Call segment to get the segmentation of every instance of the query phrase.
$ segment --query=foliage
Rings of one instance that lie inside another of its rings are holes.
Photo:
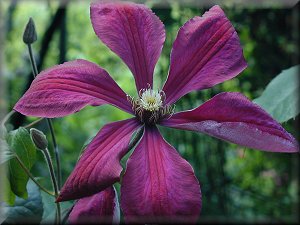
[[[299,104],[300,99],[299,98],[299,90],[300,92],[299,83],[299,72],[300,66],[298,65],[283,71],[269,83],[265,90],[260,97],[253,101],[258,104],[264,108],[273,118],[280,122],[285,122],[290,119],[294,118],[298,115],[300,111]]]
[[[22,198],[17,197],[13,206],[5,206],[4,209],[5,212],[7,217],[3,223],[6,224],[17,224],[21,223],[25,224],[28,222],[37,224],[41,221],[43,213],[43,209],[42,200],[39,188],[31,181],[27,184],[28,197],[26,200]]]
[[[55,220],[55,204],[52,197],[43,192],[41,194],[44,211],[42,215],[42,219],[41,224],[54,224]],[[63,219],[72,207],[73,204],[70,202],[63,202],[61,205],[62,217]]]
[[[35,162],[36,158],[36,149],[31,139],[28,131],[25,128],[21,127],[16,130],[9,132],[7,137],[8,143],[12,152],[16,155],[17,159],[15,157],[11,159],[8,163],[9,175],[9,179],[12,190],[16,195],[22,198],[27,199],[28,195],[26,188],[27,183],[29,179],[28,175],[23,169],[18,160],[21,160],[28,170],[30,170]]]

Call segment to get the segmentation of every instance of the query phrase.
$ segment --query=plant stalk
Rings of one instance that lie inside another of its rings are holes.
[[[55,133],[53,127],[52,122],[50,118],[46,118],[49,129],[51,134],[55,157],[57,170],[58,184],[59,189],[61,186],[61,168],[60,161],[59,152],[55,136]],[[32,49],[31,44],[27,44],[30,58],[33,74],[33,75],[35,79],[38,74],[38,71],[35,60],[33,56],[33,52]]]
[[[56,163],[57,169],[58,186],[59,190],[61,187],[61,168],[60,161],[59,152],[55,136],[55,133],[53,128],[52,121],[51,119],[47,118],[47,123],[50,130],[50,131],[52,138],[53,145],[54,149]]]
[[[43,120],[45,118],[40,118],[24,126],[24,128],[29,128]]]
[[[33,73],[34,78],[36,78],[36,77],[38,73],[37,66],[36,67],[36,62],[33,56],[33,52],[32,49],[31,44],[27,44],[29,52],[30,59]]]
[[[22,168],[25,172],[31,179],[41,190],[50,195],[54,197],[55,197],[55,195],[43,187],[34,177],[27,168],[21,160],[16,154],[15,156],[18,162]]]
[[[46,161],[48,165],[51,178],[56,199],[58,197],[59,189],[61,185],[61,171],[59,153],[55,136],[55,134],[51,120],[52,119],[46,118],[49,129],[51,134],[55,157],[57,170],[58,183],[55,175],[53,166],[51,158],[48,149],[42,150],[44,154]],[[34,79],[38,75],[38,71],[35,60],[33,56],[33,52],[32,49],[31,44],[27,44],[31,63]],[[56,210],[57,214],[56,219],[56,224],[60,224],[61,222],[61,214],[60,203],[56,203]]]
[[[57,180],[54,172],[54,168],[52,162],[48,149],[47,148],[43,150],[41,150],[43,153],[47,163],[49,170],[52,183],[55,195],[56,199],[57,198],[59,194],[59,190]],[[61,222],[61,214],[60,203],[56,202],[57,214],[56,220],[56,224],[60,224]]]
[[[1,122],[1,126],[4,126],[5,124],[9,119],[15,112],[13,109],[12,111],[11,111],[7,114],[5,116]]]

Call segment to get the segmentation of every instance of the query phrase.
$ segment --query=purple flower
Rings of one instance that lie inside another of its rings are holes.
[[[91,223],[104,224],[118,224],[120,220],[120,216],[119,205],[115,189],[112,187],[108,187],[108,188],[100,192],[89,197],[82,198],[77,201],[74,206],[68,218],[68,222],[71,224],[87,224]]]
[[[196,17],[190,20],[181,27],[172,48],[169,75],[161,90],[153,90],[153,71],[162,49],[165,38],[164,24],[144,5],[129,3],[92,3],[91,8],[91,21],[96,34],[110,49],[122,58],[134,75],[138,95],[131,97],[126,95],[105,70],[93,63],[83,60],[77,60],[53,67],[40,73],[34,81],[29,89],[16,105],[14,109],[25,115],[54,118],[65,116],[78,111],[87,105],[98,106],[105,104],[111,104],[133,115],[133,118],[108,124],[103,127],[89,145],[64,185],[57,201],[63,201],[87,197],[109,188],[116,182],[120,181],[121,167],[120,160],[128,151],[128,145],[134,132],[142,127],[144,134],[128,161],[126,170],[121,182],[121,205],[126,222],[140,222],[151,223],[167,221],[180,222],[196,222],[201,208],[201,195],[199,183],[190,164],[182,158],[173,147],[164,140],[157,128],[157,124],[169,127],[200,132],[247,147],[276,152],[299,152],[298,145],[295,139],[279,124],[261,108],[239,93],[220,93],[194,110],[175,113],[173,105],[179,98],[192,91],[205,89],[235,77],[247,67],[237,33],[219,6],[214,6],[201,17]],[[78,200],[84,205],[95,197],[90,197],[89,200]]]

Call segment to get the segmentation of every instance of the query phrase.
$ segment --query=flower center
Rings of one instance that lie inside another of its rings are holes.
[[[165,94],[161,89],[160,91],[151,89],[150,85],[147,89],[141,89],[139,92],[139,97],[137,98],[136,99],[130,96],[127,96],[128,101],[132,104],[132,108],[135,113],[137,117],[141,122],[146,124],[151,125],[155,124],[161,120],[161,119],[170,117],[173,113],[175,108],[169,105],[165,105]]]
[[[141,98],[140,96],[140,101],[141,105],[143,108],[144,109],[152,112],[155,111],[159,110],[160,106],[161,108],[163,104],[161,95],[160,95],[159,91],[154,90],[150,89],[146,89],[142,94]]]

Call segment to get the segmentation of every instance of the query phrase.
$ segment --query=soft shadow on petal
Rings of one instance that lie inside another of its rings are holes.
[[[163,89],[167,98],[165,103],[170,104],[176,102],[179,98],[188,93],[195,90],[199,90],[209,88],[217,84],[230,79],[236,76],[247,67],[238,36],[234,28],[222,10],[219,6],[214,6],[201,17],[196,17],[190,20],[180,28],[172,49],[169,75]]]
[[[113,51],[122,58],[134,75],[137,91],[141,90],[143,88],[147,88],[147,84],[153,85],[153,73],[155,65],[160,55],[165,39],[165,33],[164,26],[157,16],[148,8],[144,5],[127,2],[98,2],[91,4],[90,12],[91,20],[95,32],[102,42],[108,46]]]
[[[109,75],[106,71],[94,63],[84,60],[74,60],[48,69],[40,73],[33,82],[27,91],[14,107],[15,110],[25,115],[32,116],[52,118],[55,117],[62,117],[78,111],[87,105],[98,106],[104,104],[111,104],[123,110],[132,114],[132,110],[125,93]]]
[[[87,147],[70,176],[68,178],[63,187],[57,200],[58,202],[86,197],[94,194],[110,186],[119,180],[122,169],[120,162],[121,158],[128,152],[128,145],[134,131],[141,127],[140,123],[135,119],[129,119],[108,124],[103,127],[92,141]]]
[[[112,186],[98,193],[91,196],[80,199],[76,202],[69,216],[68,221],[71,224],[119,224],[120,220],[120,212],[118,200],[117,195],[115,188]]]
[[[290,153],[299,151],[299,147],[297,142],[291,134],[290,134],[266,112],[259,106],[253,103],[240,93],[229,92],[225,93],[220,93],[197,108],[187,111],[176,113],[169,119],[162,122],[161,125],[186,130],[202,132],[221,139],[227,141],[244,146],[261,150],[276,152],[285,152]]]
[[[126,170],[122,180],[121,189],[121,205],[125,218],[125,223],[192,223],[196,222],[200,213],[201,205],[201,195],[199,183],[190,164],[181,157],[174,148],[163,139],[156,127],[146,127],[144,135],[142,139],[128,160]]]

